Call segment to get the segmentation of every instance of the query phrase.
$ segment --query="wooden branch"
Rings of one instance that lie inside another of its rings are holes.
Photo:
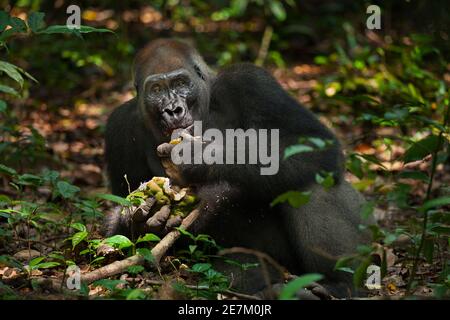
[[[137,254],[120,261],[116,261],[93,271],[85,274],[81,276],[81,281],[88,284],[100,279],[106,278],[118,274],[125,272],[131,266],[143,264],[145,260],[143,256]],[[180,236],[182,234],[177,230],[175,230],[170,232],[151,250],[152,254],[155,259],[155,264],[159,264],[162,257]],[[183,221],[180,227],[187,230],[198,217],[200,213],[200,205],[190,213]]]

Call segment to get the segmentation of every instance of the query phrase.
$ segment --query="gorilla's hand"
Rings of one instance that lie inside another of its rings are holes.
[[[157,148],[157,153],[161,160],[161,163],[165,171],[167,176],[171,179],[173,183],[180,185],[184,185],[184,180],[181,173],[182,169],[182,165],[176,165],[172,162],[171,158],[171,154],[172,150],[176,145],[169,142],[170,143],[166,143],[160,144]],[[183,144],[189,143],[190,145],[194,140],[194,138],[187,129],[183,129],[178,131],[174,138],[174,139],[178,138],[182,139],[180,143]]]
[[[160,208],[161,209],[149,217],[150,212],[155,202],[155,198],[149,197],[145,203],[135,209],[127,208],[126,214],[131,225],[131,229],[134,235],[142,235],[146,233],[152,233],[162,237],[169,232],[175,227],[179,226],[183,220],[180,216],[170,217],[170,206],[166,205]]]

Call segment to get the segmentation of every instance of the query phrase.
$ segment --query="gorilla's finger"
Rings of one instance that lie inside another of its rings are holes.
[[[150,197],[146,199],[145,203],[140,206],[134,211],[133,218],[134,221],[141,222],[146,220],[151,209],[155,202],[156,201],[154,197]]]
[[[175,146],[169,143],[162,143],[164,144],[160,144],[157,148],[157,153],[159,157],[169,157],[171,153],[171,151],[173,148]]]
[[[311,291],[307,289],[303,288],[298,291],[297,291],[296,295],[299,300],[319,300],[321,299],[317,296]]]
[[[309,290],[316,296],[323,300],[327,300],[331,299],[331,295],[325,287],[316,282],[313,282],[305,287]]]
[[[165,205],[157,212],[151,217],[147,220],[146,225],[147,226],[149,231],[152,232],[157,232],[162,231],[165,226],[170,214],[170,207],[169,205]]]
[[[165,228],[167,232],[176,227],[180,226],[182,221],[182,217],[180,216],[176,216],[172,217],[168,220]]]

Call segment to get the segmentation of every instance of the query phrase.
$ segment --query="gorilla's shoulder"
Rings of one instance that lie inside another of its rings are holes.
[[[114,109],[114,110],[111,114],[108,120],[110,120],[107,122],[114,121],[113,119],[122,119],[122,121],[127,118],[129,118],[130,115],[134,115],[137,111],[137,99],[133,98]]]
[[[269,72],[265,70],[265,69],[248,62],[244,63],[238,63],[224,68],[219,72],[218,77],[223,79],[226,78],[227,80],[242,81],[252,82],[252,80],[273,79]]]

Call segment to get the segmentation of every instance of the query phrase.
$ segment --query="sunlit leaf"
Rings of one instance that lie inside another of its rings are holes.
[[[133,246],[133,244],[131,240],[130,240],[126,237],[122,235],[115,235],[106,239],[105,240],[106,243],[113,246],[118,248],[119,249],[127,248]]]
[[[289,191],[280,195],[274,199],[270,205],[274,206],[277,204],[288,202],[292,207],[297,208],[309,202],[310,197],[311,193],[310,191],[305,192],[295,191]]]

